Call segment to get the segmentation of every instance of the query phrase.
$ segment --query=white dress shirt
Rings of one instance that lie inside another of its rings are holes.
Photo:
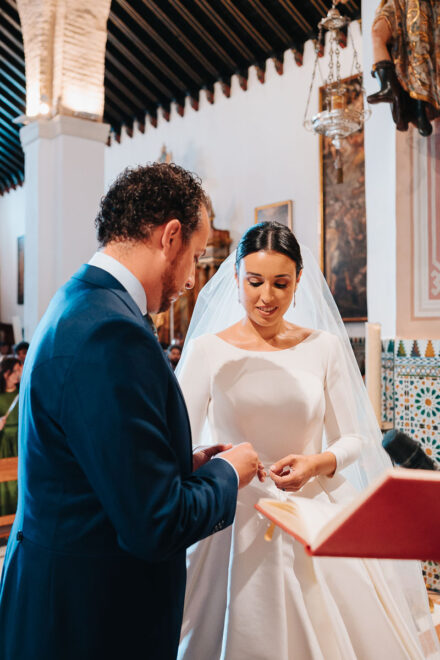
[[[147,300],[144,288],[140,282],[131,271],[116,259],[98,250],[93,256],[88,263],[93,266],[103,269],[114,277],[127,291],[139,308],[144,317],[147,312]]]

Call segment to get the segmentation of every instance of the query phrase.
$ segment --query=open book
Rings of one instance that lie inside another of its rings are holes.
[[[301,542],[309,555],[399,559],[440,560],[440,472],[398,468],[388,470],[348,505],[343,506],[293,495],[288,501],[261,498],[255,506],[263,515]]]

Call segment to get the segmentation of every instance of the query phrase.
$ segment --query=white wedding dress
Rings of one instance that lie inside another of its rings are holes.
[[[234,525],[191,547],[188,556],[188,579],[179,660],[394,660],[423,658],[417,632],[390,562],[383,561],[309,557],[299,543],[276,527],[271,543],[263,540],[269,522],[257,514],[254,505],[260,497],[289,498],[288,494],[278,490],[269,478],[263,485],[255,478],[250,485],[239,491]],[[321,451],[324,430],[328,449],[336,455],[337,470],[333,478],[321,477],[311,480],[298,494],[337,506],[352,498],[355,491],[340,472],[359,456],[362,440],[356,435],[349,389],[343,372],[344,364],[338,339],[328,332],[314,331],[306,340],[291,349],[261,352],[239,349],[212,333],[192,340],[179,380],[187,403],[195,446],[201,444],[204,425],[208,421],[212,443],[251,441],[266,467],[288,454],[313,454]]]

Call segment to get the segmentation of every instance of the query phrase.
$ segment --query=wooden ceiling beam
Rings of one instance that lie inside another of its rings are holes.
[[[217,54],[219,58],[234,70],[238,67],[237,63],[210,34],[205,29],[189,11],[185,7],[180,0],[169,0],[169,2],[191,27],[209,47],[213,51]]]
[[[114,68],[118,69],[125,78],[130,81],[130,83],[140,91],[143,96],[149,98],[154,103],[159,103],[158,97],[149,89],[138,80],[135,75],[134,75],[107,49],[106,58],[111,64]],[[107,67],[106,73],[108,69]]]
[[[26,89],[11,76],[3,69],[0,69],[0,79],[4,79],[17,90],[20,94],[24,103],[25,103],[26,93]],[[2,60],[3,59],[0,55],[0,63],[3,63]]]
[[[123,54],[127,61],[131,63],[135,68],[139,70],[141,74],[153,84],[157,90],[161,91],[164,96],[169,97],[174,93],[146,67],[130,51],[109,31],[107,38],[110,43],[121,53]]]
[[[203,80],[195,70],[189,65],[185,61],[159,34],[147,21],[134,10],[126,0],[116,0],[117,4],[136,22],[138,26],[156,42],[164,52],[166,52],[169,56],[186,75],[190,78],[199,86],[203,84]]]
[[[232,30],[212,7],[210,3],[205,0],[194,0],[200,8],[216,26],[221,31],[223,35],[231,44],[234,48],[240,52],[243,57],[253,63],[256,58],[255,54],[250,51],[241,40],[236,33]]]
[[[0,144],[4,142],[11,146],[8,147],[8,148],[18,153],[21,149],[21,144],[19,140],[13,139],[11,135],[9,134],[0,126]]]
[[[136,109],[131,108],[122,101],[118,95],[116,95],[107,85],[105,92],[106,98],[110,99],[113,105],[120,110],[122,110],[122,116],[129,117],[127,118],[133,119],[136,115]]]
[[[3,85],[4,94],[8,95],[12,99],[17,103],[17,108],[19,112],[25,110],[26,101],[22,94],[21,97],[15,93],[12,88],[5,85]],[[0,72],[0,81],[3,76],[3,72]]]
[[[279,0],[280,3],[293,19],[299,26],[307,36],[313,31],[313,27],[305,20],[301,14],[290,0]]]
[[[16,129],[14,124],[12,124],[10,120],[8,121],[7,121],[1,117],[0,118],[0,123],[4,128],[10,135],[11,139],[15,142],[20,146],[21,146],[20,139],[19,141],[18,134],[19,136],[18,129],[19,131],[18,126]],[[0,112],[1,110],[1,105],[0,107]],[[9,118],[9,115],[7,115],[8,117]]]
[[[163,72],[164,76],[183,92],[185,92],[187,87],[161,60],[151,49],[146,46],[142,40],[135,35],[133,31],[129,29],[125,23],[111,11],[109,17],[109,22],[116,26],[136,47],[146,58],[156,66],[158,70]]]
[[[107,69],[105,75],[105,77],[109,83],[113,86],[122,97],[129,99],[135,109],[131,114],[133,116],[145,115],[147,111],[145,104],[140,98],[135,96],[124,84]],[[108,87],[106,84],[106,91]]]
[[[21,35],[22,31],[20,23],[16,21],[6,12],[4,10],[0,8],[0,17],[4,20],[5,20]]]
[[[3,25],[0,23],[0,34],[10,42],[19,52],[23,54],[23,61],[24,59],[24,49],[23,44],[20,40],[13,36],[11,32]],[[4,12],[0,11],[0,21],[4,18]],[[5,39],[2,39],[3,44]]]
[[[106,105],[104,112],[104,118],[110,117],[111,130],[116,133],[119,131],[120,133],[120,128],[124,122],[124,118],[115,111],[113,107]]]
[[[271,27],[272,31],[276,33],[286,44],[292,41],[291,37],[282,27],[279,23],[272,15],[263,5],[260,0],[248,0],[255,10],[265,22],[265,23]]]
[[[24,71],[25,67],[24,54],[22,58],[18,55],[2,40],[1,42],[0,40],[0,49],[2,49],[14,60],[19,64],[23,71]]]
[[[19,168],[23,168],[24,164],[24,159],[17,157],[17,153],[9,151],[5,153],[0,147],[0,160],[7,164],[13,163],[15,167]]]
[[[4,165],[5,167],[13,169],[22,169],[23,167],[23,162],[19,162],[14,158],[13,158],[11,154],[7,154],[7,159],[0,151],[0,163]]]
[[[178,41],[184,45],[188,52],[192,54],[212,76],[219,77],[220,73],[217,69],[180,29],[171,19],[156,3],[151,0],[142,0],[143,4],[160,20],[175,37]]]
[[[24,84],[23,88],[25,91],[25,86],[26,82],[24,70],[24,62],[22,69],[17,69],[5,56],[0,53],[0,63],[14,73],[18,78],[22,80]],[[0,52],[2,45],[0,41]],[[3,72],[4,74],[4,69]]]
[[[324,0],[311,0],[311,2],[321,16],[326,16],[328,12],[330,7],[327,7],[323,1]]]
[[[262,48],[267,51],[272,52],[273,50],[273,45],[269,43],[235,5],[231,0],[221,0],[222,3],[230,13],[238,22],[256,44],[257,48]]]
[[[0,102],[7,105],[12,111],[12,112],[16,114],[10,115],[11,119],[15,119],[15,117],[21,114],[22,114],[23,107],[21,101],[19,106],[16,105],[9,100],[5,95],[7,91],[6,89],[4,94],[0,94]]]

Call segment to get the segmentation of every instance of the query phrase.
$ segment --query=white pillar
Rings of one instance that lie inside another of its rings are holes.
[[[108,125],[67,116],[58,116],[53,119],[35,121],[21,129],[21,139],[25,155],[26,207],[24,313],[25,339],[30,339],[53,294],[76,270],[80,265],[88,260],[96,248],[94,222],[100,199],[104,192],[104,154],[109,129]]]
[[[383,337],[394,337],[396,330],[396,129],[392,120],[389,103],[371,106],[372,115],[365,125],[365,165],[366,187],[367,237],[367,275],[368,321],[381,323]],[[379,85],[370,75],[373,61],[371,29],[376,9],[379,5],[379,0],[362,0],[363,63],[364,81],[367,94],[378,91]]]

